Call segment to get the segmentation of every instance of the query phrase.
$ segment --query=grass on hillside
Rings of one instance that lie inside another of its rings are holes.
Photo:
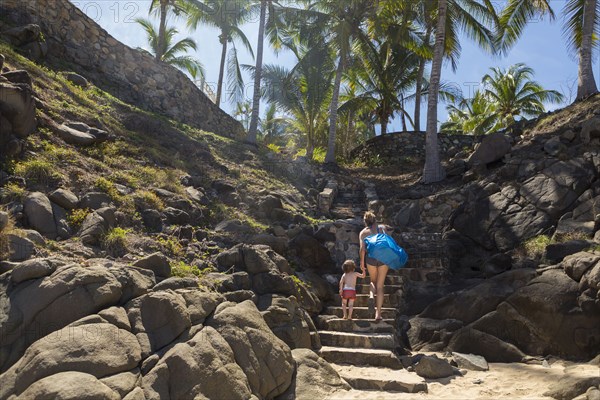
[[[286,192],[299,195],[293,181],[288,180],[276,171],[265,166],[267,149],[256,151],[240,142],[186,125],[124,103],[110,94],[92,85],[84,89],[69,82],[61,71],[37,64],[21,56],[5,43],[0,42],[0,53],[6,56],[5,65],[12,69],[25,69],[32,75],[34,92],[39,100],[37,113],[39,122],[39,130],[27,139],[27,156],[23,159],[3,163],[0,168],[26,178],[28,188],[13,184],[2,189],[1,202],[17,201],[29,190],[48,190],[61,186],[80,194],[94,190],[106,192],[131,219],[139,219],[137,213],[146,208],[164,209],[165,205],[151,189],[158,188],[181,194],[185,192],[179,178],[187,174],[200,176],[206,189],[214,179],[225,179],[248,193],[257,193],[264,189]],[[78,121],[106,130],[114,136],[114,140],[84,148],[68,145],[53,132],[54,126],[68,121]],[[258,230],[267,229],[266,225],[239,209],[222,205],[217,200],[211,207],[219,212],[205,212],[208,217],[241,219]],[[133,191],[131,195],[123,195],[116,189],[115,184],[123,185]],[[80,224],[84,211],[71,215],[73,225]],[[206,227],[219,221],[207,218]],[[60,65],[67,71],[69,66]]]

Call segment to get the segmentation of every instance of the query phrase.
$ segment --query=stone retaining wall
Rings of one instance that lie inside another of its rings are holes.
[[[421,162],[425,160],[425,132],[414,132],[400,132],[392,133],[370,139],[365,143],[352,150],[351,155],[352,158],[357,158],[368,163],[377,160],[381,162],[399,163],[408,161]],[[472,149],[475,143],[479,142],[478,137],[469,135],[451,135],[439,134],[439,147],[444,159],[451,158],[458,152],[465,148]]]
[[[159,113],[176,120],[204,130],[230,137],[238,137],[244,134],[242,125],[214,104],[184,73],[169,65],[155,60],[152,56],[141,51],[133,49],[119,42],[67,0],[0,0],[0,14],[13,23],[21,25],[32,23],[40,25],[49,46],[49,54],[52,59],[68,63],[70,68],[90,79],[93,83],[126,102],[134,104],[146,110]]]

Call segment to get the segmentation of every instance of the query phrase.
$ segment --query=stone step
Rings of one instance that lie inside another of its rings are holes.
[[[322,345],[326,346],[355,348],[378,349],[384,349],[393,350],[395,347],[395,343],[393,334],[387,333],[355,333],[331,331],[319,331],[319,334]]]
[[[388,392],[400,392],[411,393],[428,392],[427,382],[415,373],[404,370],[390,370],[385,368],[345,365],[331,364],[341,377],[348,382],[353,389],[362,390],[374,390]]]
[[[387,294],[391,294],[395,293],[399,290],[403,290],[403,285],[398,285],[386,284],[384,287],[384,293]],[[367,282],[367,284],[357,284],[356,286],[357,294],[369,294],[370,290],[370,286]]]
[[[368,305],[369,294],[357,294],[356,298],[354,302],[354,307],[367,307]],[[392,304],[392,299],[389,294],[384,294],[384,300],[383,307],[393,308],[398,304]],[[338,294],[334,296],[333,305],[340,305],[342,300],[340,295]]]
[[[317,327],[318,329],[342,332],[354,332],[377,333],[394,333],[394,325],[395,321],[392,319],[385,319],[379,322],[376,322],[372,320],[367,320],[359,319],[347,320],[330,316],[321,315],[317,317]]]
[[[362,349],[337,347],[323,346],[319,352],[320,356],[330,363],[343,364],[359,365],[388,368],[396,370],[402,369],[403,367],[400,361],[392,351],[381,349]]]
[[[353,318],[362,319],[374,319],[374,315],[369,315],[368,311],[368,307],[353,307]],[[343,312],[342,307],[334,306],[330,306],[325,309],[323,313],[326,315],[333,315],[339,317],[343,317]],[[381,313],[382,318],[387,319],[394,319],[396,315],[396,308],[382,308]]]
[[[389,274],[389,272],[386,276],[385,284],[388,285],[398,285],[402,284],[405,280],[405,278],[401,275],[393,274]],[[368,284],[370,283],[370,279],[367,271],[367,276],[364,278],[358,278],[358,282],[364,284]]]

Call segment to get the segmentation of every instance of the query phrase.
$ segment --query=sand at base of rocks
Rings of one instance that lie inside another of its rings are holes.
[[[543,395],[551,385],[566,375],[587,377],[586,376],[600,376],[600,366],[583,363],[575,363],[557,360],[546,366],[539,364],[505,363],[489,363],[489,371],[469,371],[463,376],[455,376],[450,378],[434,380],[427,380],[428,388],[428,393],[391,393],[367,391],[356,391],[340,392],[329,398],[333,400],[389,400],[418,399],[470,400],[481,399],[523,399],[540,400],[552,399]]]

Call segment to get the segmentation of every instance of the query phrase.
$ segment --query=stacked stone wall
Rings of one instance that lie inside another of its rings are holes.
[[[375,137],[354,149],[351,153],[351,158],[358,158],[366,162],[372,162],[377,160],[388,163],[413,161],[416,162],[422,162],[425,158],[425,132],[397,132]],[[479,137],[468,135],[452,135],[438,134],[440,152],[446,158],[451,158],[458,152],[464,149],[472,149],[475,143],[479,141]]]
[[[90,79],[93,83],[124,101],[198,128],[232,138],[242,136],[244,132],[242,125],[218,107],[183,73],[170,65],[156,60],[148,53],[131,48],[121,43],[111,36],[95,22],[68,0],[0,0],[0,9],[3,19],[15,24],[34,23],[40,25],[48,44],[51,61],[61,63]]]

